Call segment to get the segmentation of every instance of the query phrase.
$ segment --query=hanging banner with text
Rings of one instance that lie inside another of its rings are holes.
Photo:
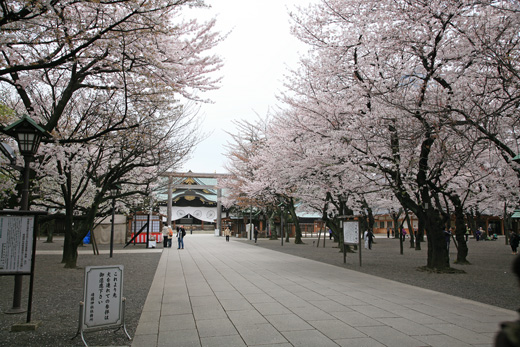
[[[31,266],[33,241],[34,216],[0,216],[0,274],[30,274],[31,270]]]
[[[123,322],[122,298],[123,290],[123,265],[115,265],[111,266],[90,266],[85,268],[84,306],[83,329],[104,328],[110,326],[121,326]]]

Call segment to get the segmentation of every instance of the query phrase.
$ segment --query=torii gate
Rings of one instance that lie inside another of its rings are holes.
[[[223,178],[230,177],[230,174],[222,174],[198,173],[188,172],[184,173],[172,172],[169,172],[159,175],[164,177],[168,177],[168,186],[167,215],[167,222],[170,226],[172,215],[172,189],[190,189],[195,187],[192,185],[179,184],[173,185],[173,177],[178,177],[211,178]],[[217,189],[217,228],[221,234],[221,189],[216,186],[212,185],[197,185],[196,188],[199,189]]]

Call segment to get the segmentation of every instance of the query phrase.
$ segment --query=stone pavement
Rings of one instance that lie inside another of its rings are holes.
[[[186,241],[185,250],[164,249],[132,343],[132,347],[167,346],[354,346],[492,346],[494,336],[501,321],[518,319],[516,312],[380,278],[335,266],[258,247],[252,243],[235,241],[225,242],[225,238],[209,235],[191,235]]]

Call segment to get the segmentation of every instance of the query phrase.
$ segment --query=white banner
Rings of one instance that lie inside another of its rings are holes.
[[[217,207],[180,207],[172,206],[172,220],[178,220],[186,217],[190,215],[200,220],[207,222],[212,222],[210,223],[216,222],[217,216]],[[161,209],[161,213],[166,214],[166,207],[163,212]]]

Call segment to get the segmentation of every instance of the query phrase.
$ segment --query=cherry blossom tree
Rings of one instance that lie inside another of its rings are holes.
[[[277,239],[278,235],[276,231],[274,220],[275,216],[281,213],[280,204],[280,198],[268,187],[260,185],[257,179],[256,171],[264,165],[256,159],[257,154],[265,143],[265,127],[266,121],[259,119],[255,122],[240,120],[235,122],[236,128],[236,133],[229,133],[231,139],[227,144],[227,151],[226,155],[228,159],[226,166],[227,170],[231,174],[229,178],[220,181],[219,184],[229,192],[223,199],[223,204],[229,208],[233,207],[242,210],[251,209],[253,206],[263,211],[268,220],[271,239]]]
[[[176,132],[186,127],[186,113],[180,107],[178,98],[202,100],[197,93],[217,88],[219,79],[208,76],[221,67],[220,59],[208,52],[223,38],[213,30],[214,20],[204,23],[182,19],[182,9],[186,6],[200,6],[202,1],[180,0],[176,1],[161,0],[153,2],[123,1],[86,3],[82,2],[18,2],[2,3],[1,32],[0,87],[4,91],[1,102],[19,114],[27,113],[53,135],[52,144],[48,144],[41,169],[50,170],[50,166],[55,165],[56,188],[44,205],[62,205],[67,214],[67,246],[66,266],[74,266],[77,245],[106,198],[106,193],[114,183],[128,183],[127,193],[136,190],[138,180],[128,178],[141,178],[143,187],[148,187],[151,173],[170,168],[185,157],[197,139],[180,142],[185,138]],[[87,216],[85,225],[78,233],[72,231],[72,218],[81,211]],[[178,136],[179,142],[168,141],[168,136]],[[86,170],[96,168],[98,172]]]
[[[139,127],[108,134],[90,142],[65,144],[53,143],[45,144],[42,150],[43,157],[38,168],[40,178],[39,183],[41,199],[34,204],[66,213],[66,226],[73,225],[65,235],[65,242],[62,261],[66,267],[75,268],[77,258],[77,248],[89,231],[93,229],[95,218],[101,214],[105,214],[110,207],[110,202],[114,197],[109,193],[116,185],[122,188],[118,199],[123,200],[129,196],[134,202],[147,196],[151,193],[160,173],[171,167],[175,167],[191,149],[194,144],[193,132],[191,128],[193,119],[179,107],[177,111],[177,122],[170,124],[173,118],[171,114],[154,117],[149,116],[142,119]],[[90,137],[87,132],[84,137]]]
[[[476,103],[466,103],[470,87],[477,81],[466,73],[484,66],[475,56],[472,45],[468,43],[468,33],[477,25],[484,28],[490,16],[498,23],[508,15],[496,3],[468,2],[452,4],[440,1],[418,2],[369,1],[365,2],[335,1],[323,1],[293,16],[296,22],[295,34],[313,48],[310,57],[302,60],[304,69],[292,83],[292,89],[309,99],[329,108],[327,112],[319,111],[314,116],[332,124],[340,120],[343,140],[358,152],[358,165],[378,178],[382,175],[385,183],[394,193],[401,205],[415,214],[428,228],[428,268],[447,269],[449,265],[443,231],[445,225],[444,182],[450,181],[447,163],[452,163],[445,148],[462,143],[455,134],[466,131],[477,123],[459,116],[461,112],[454,112],[454,105],[462,109],[471,109]],[[479,138],[462,144],[463,148],[471,149]],[[486,101],[478,98],[478,92],[470,94],[483,105]],[[510,132],[505,131],[500,134],[511,140]],[[501,31],[501,27],[495,27],[495,36]],[[460,170],[463,160],[458,165],[453,172]],[[458,233],[466,231],[459,224]],[[292,104],[300,103],[302,99],[296,99]],[[509,12],[513,17],[517,12]]]

